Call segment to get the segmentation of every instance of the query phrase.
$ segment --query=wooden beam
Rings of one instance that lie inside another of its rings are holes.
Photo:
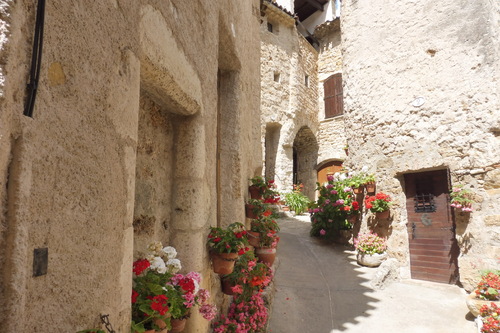
[[[320,3],[316,0],[307,0],[305,1],[314,7],[318,10],[319,10],[323,11],[324,9],[324,5]]]

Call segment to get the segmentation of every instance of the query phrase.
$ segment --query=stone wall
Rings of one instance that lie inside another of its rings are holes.
[[[316,28],[314,35],[319,39],[320,43],[318,59],[318,102],[319,110],[318,115],[320,122],[320,128],[318,136],[319,150],[317,161],[318,164],[330,160],[344,160],[346,156],[344,150],[347,141],[345,133],[344,116],[337,116],[325,120],[324,86],[324,81],[328,79],[331,75],[342,72],[341,34],[340,27],[340,19],[326,22]]]
[[[204,285],[212,291],[218,306],[228,301],[219,291],[218,277],[211,272],[205,241],[209,226],[222,225],[242,219],[247,180],[260,168],[259,83],[259,1],[236,2],[227,0],[216,2],[115,0],[102,2],[47,1],[43,53],[40,80],[33,118],[22,116],[32,47],[35,6],[29,1],[0,1],[0,180],[0,263],[3,268],[0,278],[1,317],[0,330],[4,332],[72,332],[98,326],[99,314],[108,314],[116,332],[129,332],[132,260],[146,243],[156,240],[177,247],[184,271],[197,270],[205,277]],[[41,248],[48,248],[48,274],[33,276],[33,252]],[[185,332],[207,332],[209,324],[194,313]]]
[[[457,220],[456,236],[460,247],[459,265],[461,281],[469,290],[481,269],[498,268],[500,227],[498,223],[500,191],[498,182],[500,149],[499,138],[499,45],[498,2],[488,0],[474,1],[410,1],[390,3],[369,4],[353,0],[343,1],[342,18],[346,131],[350,150],[348,165],[355,169],[367,164],[377,177],[379,189],[394,196],[392,231],[389,244],[392,254],[404,264],[403,275],[409,275],[404,186],[402,179],[404,173],[443,168],[450,168],[452,184],[463,183],[476,193],[478,202],[475,206],[468,222]]]

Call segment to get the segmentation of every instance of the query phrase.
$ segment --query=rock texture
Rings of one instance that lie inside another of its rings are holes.
[[[211,273],[205,242],[208,227],[242,220],[247,181],[261,166],[259,111],[259,1],[234,2],[226,0],[215,2],[120,0],[89,2],[56,1],[47,1],[43,52],[38,93],[32,119],[22,115],[31,56],[36,5],[26,1],[0,1],[0,231],[0,282],[1,314],[0,332],[71,332],[99,326],[99,314],[107,314],[116,332],[129,332],[132,261],[148,242],[157,240],[176,247],[185,270],[201,271],[219,306],[226,301],[219,293]],[[33,277],[33,252],[40,248],[48,248],[48,266],[46,275]],[[203,332],[208,330],[208,323],[194,313],[185,332]]]

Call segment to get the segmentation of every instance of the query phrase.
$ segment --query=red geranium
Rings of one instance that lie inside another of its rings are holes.
[[[135,261],[133,264],[133,271],[136,275],[140,275],[143,271],[149,267],[150,267],[150,262],[146,259],[142,259]]]
[[[169,309],[167,302],[168,298],[164,295],[157,295],[152,298],[151,309],[160,313],[160,315],[165,315],[166,313]]]
[[[184,291],[188,292],[193,293],[195,289],[195,285],[192,279],[186,277],[186,278],[181,279],[178,284],[179,284]]]
[[[132,304],[135,304],[137,302],[137,298],[139,295],[139,293],[137,291],[133,290],[132,291]]]

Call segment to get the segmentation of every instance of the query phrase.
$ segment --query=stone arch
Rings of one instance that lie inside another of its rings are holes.
[[[307,126],[303,126],[299,130],[296,135],[293,142],[293,182],[297,184],[298,182],[304,184],[304,194],[313,200],[315,196],[316,181],[317,177],[315,168],[318,155],[319,146],[316,138],[311,129]]]

